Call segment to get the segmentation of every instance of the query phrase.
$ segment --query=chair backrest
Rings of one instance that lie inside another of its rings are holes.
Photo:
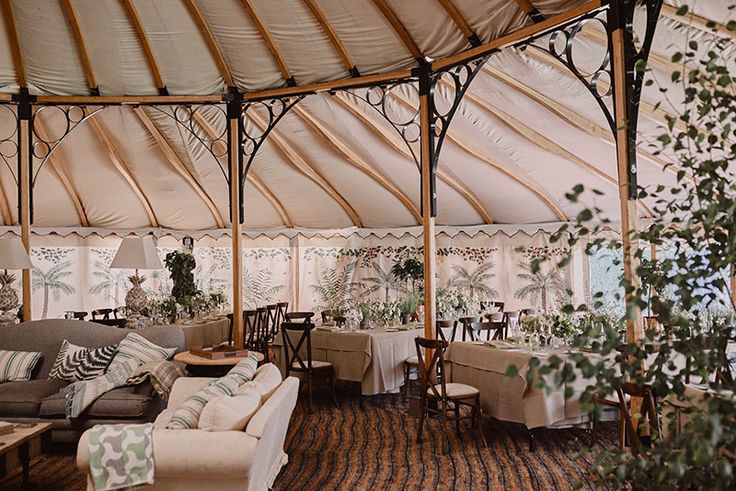
[[[126,324],[126,319],[118,319],[116,318],[112,319],[108,319],[102,318],[104,319],[92,319],[91,322],[93,323],[120,328],[124,328]]]
[[[488,321],[486,322],[473,323],[470,325],[471,339],[474,341],[480,341],[482,336],[482,332],[486,332],[487,340],[495,340],[504,339],[504,331],[506,327],[506,324],[502,322],[496,322]]]
[[[285,316],[287,312],[289,303],[287,302],[280,302],[276,304],[277,308],[277,312],[276,323],[277,333],[281,323],[285,321]]]
[[[281,328],[285,358],[286,375],[288,376],[291,370],[307,372],[311,372],[312,366],[311,331],[316,326],[312,323],[296,322],[285,322],[281,324]],[[296,333],[299,333],[295,341]],[[298,368],[294,367],[295,362]],[[295,333],[294,335],[290,335],[290,333]],[[304,352],[300,351],[304,348]]]
[[[75,320],[84,320],[88,315],[88,313],[84,311],[74,311],[76,312],[72,312],[72,318]]]
[[[271,343],[274,340],[279,331],[279,324],[277,324],[278,318],[278,308],[276,304],[266,305],[267,313],[267,327],[268,339]]]
[[[435,340],[418,337],[414,339],[417,352],[419,373],[422,387],[422,394],[429,394],[438,399],[446,400],[446,381],[444,359],[444,355],[445,351],[449,345],[447,341],[440,339]],[[440,379],[440,390],[437,389],[435,374]],[[430,354],[429,364],[426,361],[426,355]]]
[[[496,301],[481,301],[480,306],[481,310],[486,311],[492,311],[496,310],[500,312],[503,312],[505,304],[504,302]]]
[[[487,314],[486,313],[485,318],[492,322],[504,322],[505,320],[505,314],[502,312],[491,312]]]
[[[113,314],[114,318],[117,319],[117,310],[110,308],[105,308],[101,309],[92,310],[91,314],[93,320],[97,320],[99,316],[102,319],[106,320],[110,319],[110,314]]]
[[[457,325],[457,322],[453,320],[438,320],[436,323],[436,330],[438,338],[447,341],[447,339],[443,330],[443,329],[452,328],[450,339],[450,341],[454,340],[455,333]]]
[[[651,385],[646,384],[641,387],[634,382],[625,382],[616,390],[619,400],[619,409],[627,427],[627,433],[632,453],[637,454],[644,444],[639,437],[639,430],[633,426],[633,419],[626,400],[626,396],[642,398],[642,404],[639,413],[642,416],[636,420],[642,423],[647,420],[649,427],[649,433],[652,438],[660,439],[662,434],[658,415],[656,395]]]
[[[245,310],[243,313],[243,321],[244,337],[245,347],[254,346],[257,334],[256,330],[257,326],[257,310]]]
[[[285,318],[286,322],[290,322],[292,323],[297,322],[310,323],[313,316],[315,315],[314,312],[289,312],[285,314]]]

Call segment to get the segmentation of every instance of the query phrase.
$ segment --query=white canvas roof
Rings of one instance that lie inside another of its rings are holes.
[[[495,54],[472,84],[453,121],[441,155],[437,224],[458,227],[486,224],[532,224],[567,221],[593,202],[618,221],[615,152],[608,124],[590,94],[572,74],[542,51],[529,47],[524,50],[510,48]],[[105,107],[72,131],[37,174],[34,193],[34,226],[61,229],[90,227],[111,230],[157,227],[178,230],[220,230],[229,226],[228,189],[223,173],[226,161],[216,161],[197,139],[156,108],[125,106]],[[372,108],[348,93],[309,95],[276,126],[257,156],[245,189],[245,228],[393,228],[416,226],[419,222],[419,171],[396,131]],[[389,5],[423,55],[436,60],[470,48],[467,39],[438,0],[387,0],[383,2],[349,0],[201,0],[194,2],[211,33],[235,86],[245,93],[286,86],[287,74],[299,85],[347,78],[349,61],[364,75],[416,67],[417,61],[378,6]],[[101,96],[158,95],[161,83],[175,95],[214,95],[228,90],[223,72],[186,1],[14,0],[12,4],[28,89],[34,95],[89,95],[90,83],[65,5],[72,6]],[[696,19],[677,17],[672,13],[684,0],[666,2],[649,62],[658,83],[669,87],[671,100],[680,100],[679,88],[670,83],[671,55],[689,39],[704,41],[731,33],[713,33]],[[669,160],[648,146],[662,132],[667,114],[673,112],[655,84],[644,89],[640,119],[639,184],[674,184],[676,168],[662,169]],[[471,28],[484,43],[533,22],[513,0],[453,0]],[[6,227],[18,224],[14,159],[0,163],[0,207]],[[579,67],[599,64],[605,40],[599,26],[592,22],[579,37],[575,55]],[[17,93],[19,82],[7,30],[0,28],[0,92]],[[689,2],[697,15],[726,23],[731,16],[727,0]],[[65,123],[59,108],[47,107],[38,118],[47,134],[58,134]],[[547,17],[579,5],[584,1],[536,0],[531,3]],[[215,106],[202,109],[202,131],[224,132],[224,122]],[[390,99],[392,113],[408,115],[417,97],[407,89]],[[577,183],[603,191],[602,196],[587,195],[581,204],[569,204],[564,196]],[[158,68],[153,69],[126,4],[133,5]],[[0,108],[0,130],[7,133],[16,122],[5,108]],[[338,49],[310,6],[315,4],[344,50]],[[275,55],[245,5],[249,4],[272,39]],[[653,204],[645,199],[638,208],[641,218],[649,217]],[[447,98],[447,87],[441,87],[437,98]],[[732,45],[724,57],[734,59]]]

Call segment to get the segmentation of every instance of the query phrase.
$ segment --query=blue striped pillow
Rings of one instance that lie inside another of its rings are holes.
[[[0,383],[14,381],[26,381],[31,379],[32,371],[42,356],[42,352],[7,351],[0,350]]]

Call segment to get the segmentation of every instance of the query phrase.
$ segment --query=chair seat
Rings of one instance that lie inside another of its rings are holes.
[[[334,366],[329,362],[317,360],[312,360],[312,369],[323,369],[328,368]],[[292,369],[297,370],[302,370],[302,368],[298,361],[294,361],[292,364]],[[304,364],[306,367],[307,363],[305,360]]]
[[[446,389],[447,397],[452,399],[453,398],[464,398],[471,397],[475,396],[479,394],[479,390],[476,388],[465,384],[459,383],[446,383]],[[435,387],[437,391],[441,394],[441,384],[437,384]],[[433,394],[432,390],[428,388],[428,393]]]
[[[405,363],[409,365],[413,365],[418,366],[419,363],[418,356],[413,356],[411,357],[406,359],[405,362]]]

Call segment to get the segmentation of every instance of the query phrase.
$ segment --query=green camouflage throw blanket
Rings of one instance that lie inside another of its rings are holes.
[[[95,425],[90,432],[89,443],[90,475],[96,491],[115,490],[147,484],[154,484],[154,468],[152,434],[153,424],[141,424]]]

